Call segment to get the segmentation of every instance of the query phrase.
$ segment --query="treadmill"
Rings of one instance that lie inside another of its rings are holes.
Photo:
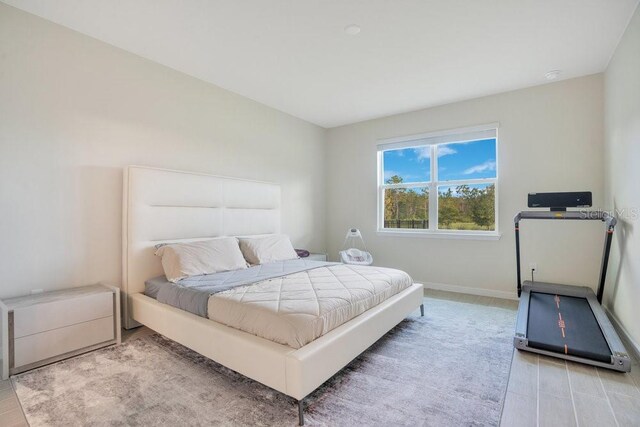
[[[566,211],[568,207],[591,207],[591,192],[574,192],[570,193],[530,193],[528,199],[528,207],[550,207],[550,211],[522,211],[514,217],[515,228],[517,271],[517,289],[520,299],[517,317],[514,345],[517,349],[559,358],[623,372],[629,372],[631,368],[631,360],[614,328],[601,305],[603,296],[607,266],[616,219],[606,212],[585,210],[577,211]],[[590,287],[537,282],[533,280],[521,281],[519,222],[524,220],[572,220],[603,221],[606,227],[604,247],[597,296]]]

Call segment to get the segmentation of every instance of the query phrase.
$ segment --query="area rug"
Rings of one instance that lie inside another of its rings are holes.
[[[305,415],[306,425],[336,426],[419,425],[431,426],[498,425],[510,367],[515,310],[432,298],[425,298],[425,318],[415,312],[308,397]],[[155,333],[115,347],[103,349],[16,376],[12,380],[30,426],[114,426],[297,425],[297,409],[294,400],[228,369]]]

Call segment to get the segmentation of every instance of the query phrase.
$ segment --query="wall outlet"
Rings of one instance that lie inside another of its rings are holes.
[[[530,271],[533,270],[538,271],[537,263],[533,262],[531,263],[529,263],[529,267]]]
[[[34,289],[30,291],[32,295],[36,294],[39,294],[44,292],[43,289]]]

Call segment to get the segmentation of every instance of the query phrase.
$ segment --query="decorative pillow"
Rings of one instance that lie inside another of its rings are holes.
[[[244,257],[249,263],[253,265],[285,260],[297,259],[298,256],[290,241],[289,237],[285,235],[271,235],[273,236],[249,238],[239,238],[240,248]]]
[[[179,243],[162,245],[156,250],[155,255],[162,257],[162,265],[167,279],[174,283],[184,278],[194,276],[232,270],[248,268],[238,245],[238,240],[234,237],[226,237],[202,241],[186,243]]]

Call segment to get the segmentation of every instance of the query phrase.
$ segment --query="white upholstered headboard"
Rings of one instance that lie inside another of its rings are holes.
[[[129,314],[129,296],[144,291],[144,281],[163,274],[160,259],[154,255],[156,244],[164,242],[192,241],[221,236],[241,236],[280,233],[280,188],[277,184],[188,172],[129,165],[124,171],[123,192],[123,276],[122,289],[124,297],[124,314],[125,328],[136,326]]]

